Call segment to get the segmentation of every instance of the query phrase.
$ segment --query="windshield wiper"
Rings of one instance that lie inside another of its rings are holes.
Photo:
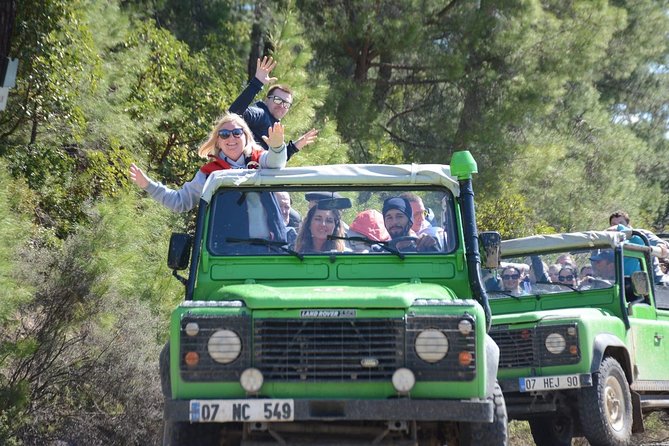
[[[511,297],[515,299],[520,301],[521,300],[520,297],[522,296],[515,295],[507,291],[501,290],[495,290],[493,291],[487,291],[488,294],[499,294]]]
[[[345,237],[330,235],[327,236],[328,240],[341,240],[359,242],[365,243],[371,247],[376,245],[385,250],[389,252],[398,256],[402,261],[406,255],[395,248],[389,245],[388,242],[378,241],[374,240],[364,237],[355,236],[351,237]]]
[[[252,245],[259,246],[266,246],[272,248],[279,248],[279,250],[293,255],[297,257],[298,259],[303,260],[304,256],[298,252],[288,247],[288,241],[273,240],[269,240],[260,238],[239,238],[229,237],[224,240],[229,243],[248,243]]]

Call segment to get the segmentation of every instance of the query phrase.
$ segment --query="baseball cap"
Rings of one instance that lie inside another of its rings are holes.
[[[614,253],[613,251],[609,249],[603,250],[599,249],[601,250],[596,250],[591,252],[590,260],[593,261],[607,260],[609,262],[614,262]]]

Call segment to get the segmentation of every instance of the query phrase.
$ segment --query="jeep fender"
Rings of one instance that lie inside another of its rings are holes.
[[[493,395],[495,390],[495,385],[497,381],[497,376],[500,352],[499,348],[490,335],[486,333],[485,338],[486,368],[486,395]]]

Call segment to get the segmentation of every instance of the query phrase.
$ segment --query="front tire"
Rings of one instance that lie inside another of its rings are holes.
[[[498,383],[495,383],[493,394],[488,397],[494,404],[494,415],[492,423],[469,423],[462,425],[460,432],[460,445],[465,446],[507,446],[508,442],[508,421],[505,403],[502,391]]]
[[[631,395],[627,380],[623,370],[618,361],[611,357],[607,357],[601,363],[599,369],[593,376],[593,386],[581,389],[579,400],[579,415],[585,437],[592,446],[631,446],[633,416]]]

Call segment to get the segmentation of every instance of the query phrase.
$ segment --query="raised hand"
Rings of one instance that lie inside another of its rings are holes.
[[[318,132],[315,128],[313,128],[307,132],[297,139],[294,143],[297,149],[300,150],[305,146],[311,144],[315,142],[317,138]]]
[[[143,171],[133,163],[132,163],[130,167],[130,179],[141,188],[144,189],[149,185],[149,179]]]
[[[257,61],[257,66],[255,76],[261,83],[265,84],[272,83],[277,81],[277,77],[269,77],[270,72],[274,69],[277,63],[270,55],[270,57],[264,56],[262,59],[258,58]]]
[[[268,136],[262,136],[264,142],[271,148],[276,148],[281,147],[284,143],[284,126],[280,122],[276,122],[274,125],[268,128]]]

